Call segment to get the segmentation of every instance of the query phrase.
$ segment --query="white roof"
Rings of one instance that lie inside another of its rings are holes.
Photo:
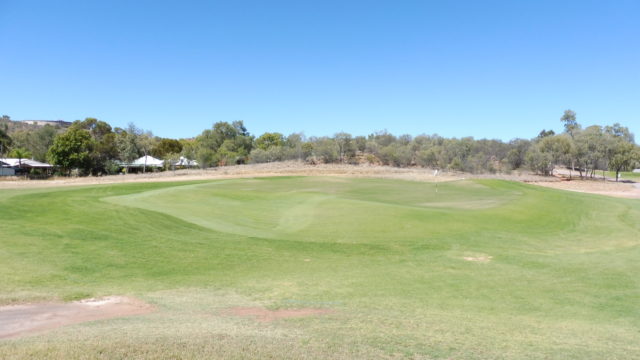
[[[174,161],[174,165],[179,166],[198,166],[198,165],[197,161],[193,160],[190,160],[186,158],[181,156],[179,160],[175,162]]]
[[[19,167],[21,163],[23,167],[45,168],[49,168],[53,167],[52,165],[28,159],[6,158],[0,158],[0,162],[5,164],[10,167]]]
[[[134,161],[131,165],[136,166],[164,166],[164,161],[153,157],[148,155],[140,158]]]

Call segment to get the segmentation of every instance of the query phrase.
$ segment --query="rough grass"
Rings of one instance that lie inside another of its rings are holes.
[[[640,202],[558,191],[505,181],[481,180],[444,183],[436,184],[393,180],[292,177],[181,183],[125,184],[63,189],[13,190],[0,192],[0,303],[7,303],[118,294],[137,296],[158,306],[159,311],[149,315],[75,325],[62,330],[23,339],[0,341],[0,358],[383,358],[628,359],[640,354],[640,247]],[[331,314],[306,318],[282,319],[266,323],[230,316],[222,310],[238,306],[263,306],[269,308],[317,307],[336,310]],[[489,259],[485,261],[466,261],[465,257]]]

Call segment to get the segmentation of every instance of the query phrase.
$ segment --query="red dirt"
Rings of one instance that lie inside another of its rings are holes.
[[[91,321],[121,317],[144,314],[153,311],[154,307],[139,300],[131,298],[118,296],[112,296],[98,299],[89,299],[68,303],[46,303],[4,306],[0,308],[0,339],[15,338],[58,328],[67,325]]]
[[[309,308],[289,309],[270,310],[258,307],[236,307],[227,310],[227,313],[234,316],[248,317],[252,317],[261,322],[268,322],[279,319],[284,318],[302,317],[334,313],[334,311],[330,309]]]

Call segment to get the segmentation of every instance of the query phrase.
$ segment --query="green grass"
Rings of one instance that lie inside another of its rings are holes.
[[[149,315],[74,325],[58,331],[18,340],[0,340],[0,358],[273,358],[598,359],[634,359],[640,352],[640,201],[566,192],[493,179],[440,183],[436,192],[435,184],[390,180],[307,177],[281,177],[204,182],[127,184],[57,189],[0,190],[0,304],[118,294],[137,296],[158,306],[159,311]],[[331,315],[277,320],[268,324],[226,315],[224,309],[235,306],[296,307],[321,307],[336,310]],[[491,256],[490,262],[465,261],[465,257]]]
[[[635,173],[628,171],[630,172],[620,172],[621,179],[624,180],[629,180],[637,182],[640,181],[640,173]],[[616,175],[616,173],[612,171],[608,171],[607,173],[607,177],[614,179],[615,179]]]

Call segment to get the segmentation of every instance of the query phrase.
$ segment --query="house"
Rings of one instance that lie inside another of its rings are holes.
[[[0,176],[15,176],[15,169],[12,167],[7,163],[0,161]]]
[[[636,173],[640,173],[640,169],[635,169],[631,172]]]
[[[27,173],[31,173],[33,169],[39,170],[49,175],[54,168],[54,166],[49,164],[29,159],[7,158],[0,158],[0,176],[11,176],[23,174]]]
[[[176,161],[172,162],[172,165],[177,168],[188,168],[197,167],[198,165],[197,161],[193,160],[190,160],[182,156]]]
[[[152,171],[164,169],[166,165],[174,170],[177,169],[193,168],[198,167],[197,161],[188,159],[184,157],[180,157],[178,160],[168,161],[155,158],[147,155],[139,158],[130,163],[120,162],[119,164],[122,168],[126,168],[128,172],[134,172],[150,170]]]
[[[161,160],[148,155],[146,155],[142,157],[138,159],[137,159],[128,166],[130,167],[156,167],[160,168],[164,167],[164,160]]]
[[[139,170],[146,171],[146,169],[154,170],[157,169],[162,169],[164,166],[164,161],[147,155],[137,159],[130,163],[126,163],[124,162],[120,163],[120,166],[127,169],[127,173],[131,171],[136,172]]]

